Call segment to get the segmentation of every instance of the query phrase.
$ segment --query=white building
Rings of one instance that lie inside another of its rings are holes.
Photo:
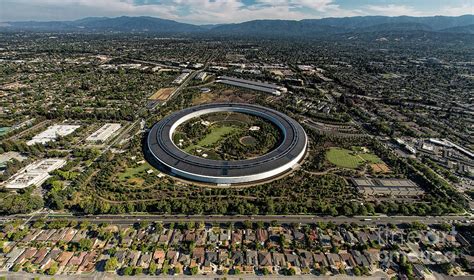
[[[183,83],[189,75],[191,73],[186,72],[181,74],[173,81],[173,84],[175,84],[179,85]]]
[[[5,189],[22,189],[32,185],[39,186],[50,177],[49,173],[64,166],[66,163],[65,159],[52,158],[50,159],[46,159],[30,164],[15,174],[5,185]]]
[[[104,142],[108,139],[117,131],[121,128],[121,124],[117,123],[106,123],[100,128],[88,137],[87,136],[86,141],[93,142]]]
[[[206,80],[207,76],[207,73],[205,72],[201,72],[197,74],[195,78],[197,80],[203,81]]]
[[[38,143],[44,144],[51,141],[55,141],[58,137],[66,136],[72,133],[81,126],[79,125],[53,125],[49,127],[46,130],[35,136],[29,141],[27,143],[28,146],[34,145]]]

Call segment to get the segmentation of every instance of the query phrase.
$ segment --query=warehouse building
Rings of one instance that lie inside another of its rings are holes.
[[[36,186],[40,186],[44,182],[50,177],[49,173],[64,166],[66,163],[65,159],[52,158],[50,159],[45,159],[31,164],[27,166],[18,172],[13,176],[11,180],[6,183],[5,188],[14,190],[17,189],[23,189],[32,185]]]
[[[86,141],[93,142],[105,142],[117,131],[121,128],[121,124],[115,123],[106,123],[100,128],[88,137],[87,136]]]
[[[379,179],[357,178],[352,178],[351,180],[360,193],[366,196],[384,196],[407,197],[414,197],[419,196],[424,194],[424,191],[416,185],[413,181],[406,179]]]
[[[79,125],[53,125],[49,127],[46,130],[35,136],[29,141],[27,143],[28,146],[34,145],[40,143],[40,144],[44,144],[48,142],[54,141],[59,137],[67,136],[68,135],[72,133],[81,126]]]
[[[242,79],[225,76],[220,76],[216,82],[229,85],[250,89],[263,92],[268,93],[279,96],[283,93],[287,93],[287,88],[273,84],[261,82]]]

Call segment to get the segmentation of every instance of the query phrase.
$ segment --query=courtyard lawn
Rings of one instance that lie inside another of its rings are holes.
[[[342,168],[346,168],[355,169],[359,167],[365,163],[383,163],[381,159],[377,156],[373,154],[369,153],[365,153],[357,152],[341,148],[334,147],[329,149],[326,154],[326,157],[328,161],[337,166]]]
[[[221,140],[222,140],[224,136],[231,134],[239,130],[240,129],[234,126],[218,126],[216,127],[211,127],[212,131],[201,140],[195,145],[192,145],[186,148],[185,151],[188,152],[198,147],[208,147],[213,145],[217,143]]]

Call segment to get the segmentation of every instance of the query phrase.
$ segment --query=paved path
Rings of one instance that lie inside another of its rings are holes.
[[[0,276],[4,276],[10,280],[15,280],[32,279],[36,277],[41,280],[60,279],[87,279],[102,280],[123,279],[127,280],[132,279],[162,279],[179,280],[202,279],[234,279],[255,280],[278,279],[294,279],[301,280],[312,279],[345,280],[354,279],[353,277],[346,275],[327,276],[305,275],[298,275],[290,277],[278,275],[261,276],[253,275],[239,275],[235,276],[229,275],[222,276],[218,275],[197,275],[191,276],[187,275],[167,276],[149,276],[145,275],[137,276],[120,276],[110,273],[96,272],[86,275],[58,275],[50,276],[39,274],[29,274],[25,272],[0,272]],[[374,280],[389,279],[385,273],[381,272],[377,272],[372,276],[355,278],[355,279],[366,280]]]

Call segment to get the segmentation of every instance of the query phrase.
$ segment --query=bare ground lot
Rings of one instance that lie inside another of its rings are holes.
[[[175,90],[177,88],[173,87],[170,87],[172,88],[162,88],[157,91],[151,96],[150,95],[149,100],[160,101],[166,101]]]

